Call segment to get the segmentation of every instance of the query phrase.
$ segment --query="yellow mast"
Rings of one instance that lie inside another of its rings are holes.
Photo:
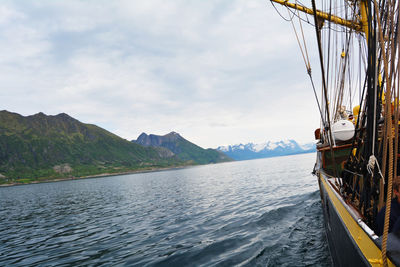
[[[368,39],[368,30],[367,13],[367,2],[366,0],[362,0],[360,1],[360,5],[361,19],[361,23],[362,29],[365,34],[367,41]]]
[[[366,10],[366,1],[362,0],[360,5],[361,13],[361,20],[357,21],[347,20],[334,15],[328,14],[328,13],[317,10],[317,17],[346,27],[353,29],[358,32],[364,32],[367,37],[368,35],[368,30]],[[315,15],[314,14],[313,10],[302,5],[291,3],[287,0],[271,0],[271,1],[293,9],[298,10],[311,15]]]

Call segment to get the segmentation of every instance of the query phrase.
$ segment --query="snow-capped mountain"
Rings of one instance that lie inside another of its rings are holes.
[[[283,141],[273,142],[269,141],[265,143],[257,144],[251,143],[245,144],[241,144],[229,146],[221,146],[216,149],[224,153],[230,157],[236,160],[244,160],[270,157],[288,155],[313,152],[316,151],[315,144],[311,143],[300,145],[294,140],[281,140]]]

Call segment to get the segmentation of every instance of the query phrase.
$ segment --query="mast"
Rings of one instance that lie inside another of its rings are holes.
[[[365,27],[368,31],[367,40],[368,51],[367,80],[367,100],[366,104],[367,108],[367,137],[365,140],[366,144],[365,149],[365,159],[368,160],[375,150],[376,138],[375,131],[376,133],[376,128],[377,114],[376,110],[377,106],[376,99],[376,80],[375,82],[377,64],[376,59],[376,35],[374,29],[374,25],[372,25],[373,15],[370,8],[363,4],[360,4],[368,11],[364,11],[368,16],[367,20],[369,24]]]
[[[272,0],[270,1],[300,12],[291,12],[294,16],[298,16],[301,27],[300,11],[314,17],[322,79],[322,97],[326,106],[327,125],[337,120],[346,120],[347,116],[343,110],[346,106],[344,89],[350,93],[350,106],[352,106],[352,91],[359,87],[360,101],[356,115],[354,136],[352,140],[347,140],[345,144],[349,147],[347,160],[338,160],[343,164],[339,168],[342,172],[333,176],[338,178],[336,184],[343,199],[348,203],[357,208],[366,224],[375,231],[376,216],[380,208],[386,205],[385,225],[383,233],[382,246],[382,259],[386,265],[386,247],[392,195],[392,180],[396,178],[397,174],[399,139],[399,122],[400,110],[399,106],[400,68],[400,40],[398,40],[398,26],[400,18],[400,1],[356,0],[331,1],[321,3],[329,12],[318,10],[315,5],[316,0],[311,0],[312,9],[286,0]],[[331,129],[324,124],[331,149],[331,158],[335,156],[331,145],[333,140]],[[318,146],[321,154],[326,159],[327,144],[322,139]],[[355,68],[359,73],[359,81],[354,87],[352,74]],[[332,109],[328,105],[328,88],[334,94]],[[359,41],[358,51],[349,57],[349,52],[356,51],[353,40]],[[351,59],[355,61],[357,55],[359,59],[359,66],[350,65]],[[332,177],[332,173],[325,167],[321,167],[328,177]],[[327,50],[322,50],[322,38],[327,46]],[[334,30],[337,34],[331,40],[331,34]],[[333,160],[332,165],[335,170],[337,163]],[[335,80],[331,81],[328,76],[332,74]],[[311,69],[308,64],[307,70],[310,75]],[[325,26],[324,21],[332,22]],[[345,79],[349,84],[345,88]],[[331,14],[332,10],[336,11],[335,15]]]
[[[377,26],[376,22],[378,10],[372,6],[372,0],[362,0],[346,2],[344,14],[352,19],[345,18],[316,9],[315,0],[312,0],[312,9],[296,3],[292,3],[287,0],[271,0],[271,2],[277,3],[291,9],[300,11],[306,14],[313,15],[316,28],[322,80],[323,96],[327,114],[327,124],[333,123],[329,120],[338,118],[337,114],[329,114],[328,100],[327,95],[329,81],[325,79],[324,61],[321,46],[321,30],[323,26],[323,21],[328,21],[334,24],[343,26],[346,30],[346,49],[342,48],[343,67],[341,79],[345,78],[351,34],[360,34],[365,37],[366,50],[366,70],[364,74],[365,80],[364,85],[358,84],[363,88],[361,97],[360,110],[356,125],[356,132],[352,144],[352,150],[345,164],[343,173],[334,176],[342,178],[344,195],[351,195],[351,202],[357,199],[357,205],[364,216],[370,218],[368,223],[373,223],[373,215],[367,216],[368,213],[376,214],[378,207],[379,197],[375,192],[384,190],[379,185],[380,177],[376,168],[374,168],[376,160],[375,155],[379,152],[378,161],[382,163],[382,158],[386,159],[387,147],[380,142],[380,147],[385,149],[378,150],[378,130],[382,128],[377,122],[381,116],[381,96],[383,89],[383,85],[378,83],[378,77],[381,59],[377,57]],[[333,140],[330,125],[325,125],[331,151],[332,163],[335,167],[334,154],[332,148]],[[335,113],[340,108],[343,95],[343,88],[329,88],[333,90],[339,90],[339,98],[333,101],[337,101]],[[379,46],[381,54],[387,49],[385,43]],[[335,64],[329,62],[329,50],[327,66]],[[385,160],[383,160],[383,171],[385,174]],[[341,80],[340,86],[343,86],[344,80]],[[327,30],[332,29],[329,24]],[[332,43],[329,36],[328,43]],[[360,65],[359,72],[363,71]],[[398,59],[394,57],[392,62]],[[349,92],[353,89],[349,86]]]
[[[320,19],[325,20],[344,26],[352,29],[358,32],[365,32],[366,29],[364,24],[366,21],[364,16],[366,16],[365,9],[362,13],[361,11],[362,20],[358,21],[347,20],[331,14],[318,10],[316,10],[316,16]],[[271,1],[290,8],[306,13],[310,15],[314,15],[314,10],[306,7],[302,5],[296,4],[289,2],[289,0],[269,0]],[[365,0],[364,1],[361,2],[365,2]],[[363,6],[363,4],[360,5]]]

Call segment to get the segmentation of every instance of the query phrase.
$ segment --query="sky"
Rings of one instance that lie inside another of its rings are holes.
[[[101,0],[85,1],[9,1],[5,0],[0,2],[0,110],[6,110],[26,116],[42,112],[48,115],[66,113],[82,122],[95,124],[128,140],[136,139],[141,133],[163,135],[175,130],[187,139],[205,148],[251,142],[256,143],[286,139],[293,139],[301,143],[313,142],[314,129],[319,128],[319,114],[312,89],[291,24],[280,17],[270,2],[261,0],[219,0],[201,1],[187,0],[105,1]],[[307,39],[310,56],[314,62],[318,53],[314,45],[314,28],[309,25],[303,25]],[[319,68],[317,64],[312,64],[314,74],[317,78]],[[288,13],[285,9],[280,9],[283,15]]]

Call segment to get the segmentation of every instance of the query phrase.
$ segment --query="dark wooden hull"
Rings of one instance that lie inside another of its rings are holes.
[[[319,178],[319,185],[320,189],[322,206],[324,217],[324,221],[327,238],[330,252],[334,266],[371,266],[354,240],[346,227],[346,225],[341,218],[332,201],[326,189],[322,183],[321,178]]]
[[[362,220],[362,217],[355,208],[345,202],[339,193],[336,185],[337,179],[328,174],[324,171],[321,159],[321,152],[318,153],[316,168],[316,173],[319,185],[326,233],[330,252],[334,266],[382,266],[381,246],[380,239]],[[389,244],[398,241],[400,245],[400,239],[389,235],[388,250],[388,266],[395,266],[393,262],[399,263],[395,254],[400,246]]]

